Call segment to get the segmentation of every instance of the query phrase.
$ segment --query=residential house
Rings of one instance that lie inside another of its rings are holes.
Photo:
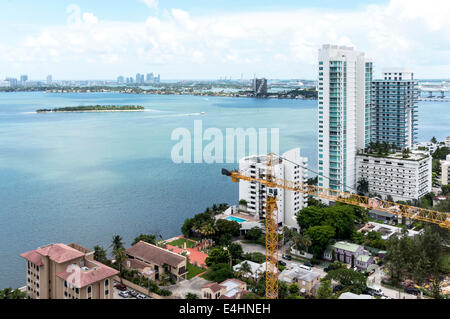
[[[247,291],[247,287],[246,283],[236,279],[228,279],[219,284],[217,283],[211,283],[206,285],[202,287],[202,299],[240,299]]]
[[[316,272],[307,270],[299,267],[294,267],[291,269],[285,270],[279,274],[279,280],[290,284],[294,283],[298,285],[299,289],[302,294],[315,295],[317,291],[318,287],[320,283],[320,274]]]
[[[128,257],[128,258],[125,262],[126,268],[137,270],[143,275],[155,281],[161,280],[161,275],[166,274],[177,281],[180,281],[186,279],[187,271],[187,257],[175,253],[163,248],[141,241],[125,251]]]
[[[242,274],[243,277],[247,278],[251,278],[255,280],[258,280],[263,274],[266,270],[266,263],[261,264],[246,260],[234,266],[233,269],[235,272],[239,272],[241,268],[244,263],[248,263],[251,269],[250,273]]]
[[[334,244],[328,247],[326,251],[324,252],[323,257],[326,260],[331,261],[334,259],[364,270],[370,265],[373,264],[373,259],[369,252],[370,251],[365,250],[363,246],[351,243],[341,241]],[[362,256],[369,256],[369,258],[365,257],[359,257]]]

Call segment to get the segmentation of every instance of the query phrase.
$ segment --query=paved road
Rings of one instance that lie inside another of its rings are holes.
[[[378,267],[375,272],[375,273],[368,277],[367,284],[368,286],[381,289],[386,296],[392,299],[417,299],[417,296],[410,294],[408,294],[403,291],[394,290],[381,285],[381,279],[386,276],[386,274],[381,267]]]

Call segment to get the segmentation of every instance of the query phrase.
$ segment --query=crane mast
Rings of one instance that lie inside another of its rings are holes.
[[[251,177],[246,175],[242,172],[222,169],[222,174],[231,177],[233,182],[238,183],[242,180],[252,182],[257,182],[266,187],[265,221],[266,237],[266,299],[278,299],[278,277],[279,273],[278,268],[278,260],[279,256],[278,251],[278,223],[277,190],[282,189],[305,194],[324,199],[361,207],[368,209],[374,209],[395,214],[399,217],[423,221],[439,225],[441,228],[450,229],[450,214],[423,208],[389,202],[376,198],[371,198],[337,190],[330,189],[277,178],[274,173],[274,158],[275,154],[271,153],[268,157],[266,174],[265,179]]]

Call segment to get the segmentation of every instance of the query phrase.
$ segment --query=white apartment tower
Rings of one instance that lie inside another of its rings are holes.
[[[354,192],[356,188],[356,159],[357,151],[363,149],[370,142],[371,86],[373,69],[371,61],[367,60],[364,53],[355,51],[352,47],[330,45],[323,45],[319,52],[319,81],[318,85],[319,97],[319,130],[318,134],[319,146],[319,186],[338,190]]]
[[[381,195],[385,199],[391,195],[394,201],[406,201],[417,200],[432,191],[432,158],[427,152],[415,151],[406,156],[401,152],[382,157],[372,154],[361,154],[357,156],[358,176],[358,180],[363,179],[369,182],[369,193]]]
[[[307,184],[307,170],[306,170],[308,159],[301,156],[299,147],[287,152],[281,156],[289,161],[281,159],[274,164],[274,177],[304,184]],[[278,189],[277,203],[278,207],[278,220],[281,225],[293,228],[298,228],[296,217],[297,213],[303,208],[307,206],[307,195],[282,189]],[[255,217],[264,218],[265,205],[267,195],[265,186],[257,182],[241,181],[239,183],[239,199],[247,201],[247,212]],[[268,155],[261,155],[259,156],[251,156],[241,159],[239,163],[239,169],[246,175],[255,178],[266,179]]]

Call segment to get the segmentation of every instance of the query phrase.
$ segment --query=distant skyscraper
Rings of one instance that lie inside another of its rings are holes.
[[[125,82],[124,79],[124,77],[123,76],[119,76],[117,79],[117,83],[122,84]]]
[[[48,75],[46,79],[47,86],[48,85],[52,85],[52,75]]]
[[[319,82],[318,86],[319,96],[319,159],[319,186],[338,190],[354,192],[356,185],[356,154],[358,149],[364,149],[366,142],[365,128],[371,125],[367,114],[370,113],[370,84],[372,68],[371,62],[366,59],[364,53],[355,51],[350,47],[330,45],[324,45],[319,51]]]
[[[154,81],[154,74],[152,73],[147,73],[146,78],[146,82],[149,83],[153,83]]]
[[[159,73],[156,79],[156,82],[159,83],[161,82],[161,77]]]
[[[18,84],[18,80],[15,78],[6,78],[5,81],[8,82],[9,82],[9,86],[12,87],[17,86]]]
[[[418,93],[413,73],[402,69],[391,69],[383,72],[383,80],[379,80],[373,81],[372,90],[372,142],[386,142],[390,144],[394,144],[398,147],[403,148],[411,148],[415,142],[415,137],[417,128],[417,103]]]
[[[141,81],[141,75],[142,74],[138,73],[136,75],[136,82],[138,85]]]
[[[267,79],[264,78],[260,79],[255,78],[253,82],[253,90],[256,96],[263,96],[267,95]]]
[[[26,75],[21,75],[20,80],[21,85],[27,84],[26,83],[28,80],[28,76]]]

